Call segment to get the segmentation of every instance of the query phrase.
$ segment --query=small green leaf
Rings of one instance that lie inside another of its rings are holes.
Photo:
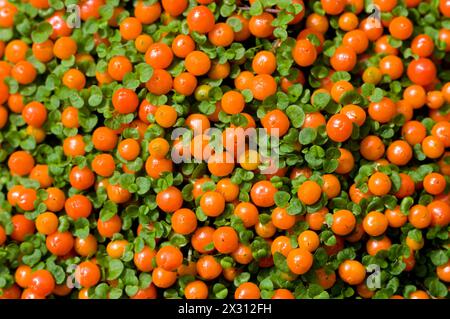
[[[43,22],[38,24],[32,32],[31,35],[33,42],[37,43],[41,43],[47,40],[52,33],[53,29],[52,25],[48,22]]]
[[[289,193],[284,191],[277,191],[274,196],[275,204],[279,207],[283,208],[287,206],[291,197]]]
[[[446,253],[442,250],[435,250],[430,253],[430,256],[431,260],[435,266],[440,266],[445,264],[448,262],[449,258]]]
[[[316,129],[308,127],[307,127],[303,129],[302,129],[299,134],[299,141],[302,145],[306,145],[312,143],[313,143],[317,136],[317,132]]]
[[[296,105],[291,105],[287,107],[286,112],[286,113],[290,120],[293,127],[298,128],[299,128],[303,125],[305,118],[305,114],[303,110],[300,106]]]
[[[232,17],[228,19],[227,20],[227,24],[231,26],[234,32],[238,32],[242,30],[243,26],[243,25],[240,19],[236,17]],[[222,12],[222,9],[221,10]]]
[[[330,94],[324,92],[320,92],[314,95],[312,103],[316,108],[321,109],[325,108],[331,100],[331,98]]]
[[[213,285],[213,292],[216,298],[219,299],[224,299],[227,297],[228,293],[228,289],[223,284],[217,283]]]

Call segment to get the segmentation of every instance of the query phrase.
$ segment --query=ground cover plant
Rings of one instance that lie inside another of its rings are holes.
[[[105,299],[204,298],[224,299],[393,298],[421,299],[449,297],[450,151],[450,0],[318,0],[134,0],[0,0],[0,298],[34,299],[55,298]],[[257,132],[256,150],[244,136],[250,131]]]

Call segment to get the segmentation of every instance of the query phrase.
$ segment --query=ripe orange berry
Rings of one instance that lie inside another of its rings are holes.
[[[368,234],[372,236],[378,236],[384,233],[386,230],[388,226],[388,221],[385,215],[379,212],[375,211],[368,213],[365,217],[363,221],[363,225],[364,231]]]
[[[353,260],[347,260],[340,264],[339,269],[339,275],[343,281],[351,285],[357,285],[363,282],[364,278],[365,280],[366,271],[364,267],[360,262]]]
[[[292,273],[299,275],[304,274],[309,271],[312,265],[313,261],[313,255],[307,250],[302,248],[298,248],[290,251],[287,257],[287,263],[289,268]]]
[[[331,228],[334,233],[338,235],[343,236],[350,234],[353,230],[356,224],[356,219],[352,212],[348,210],[338,210],[340,211],[336,211],[333,215],[333,222]]]

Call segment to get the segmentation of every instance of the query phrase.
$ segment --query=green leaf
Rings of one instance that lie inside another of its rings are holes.
[[[400,209],[403,214],[408,215],[410,207],[414,204],[414,199],[411,197],[407,197],[403,198],[400,205]]]
[[[124,265],[121,260],[115,259],[113,259],[109,261],[108,268],[108,274],[107,279],[110,280],[114,280],[118,278],[122,273],[124,269]]]
[[[314,95],[312,103],[316,108],[321,109],[325,108],[331,100],[331,98],[330,94],[324,92],[320,92]]]
[[[324,290],[323,287],[317,284],[311,284],[308,289],[308,295],[312,298],[313,298],[320,295]],[[318,298],[321,299],[323,298]]]
[[[402,45],[402,41],[391,36],[388,36],[388,41],[391,46],[395,48],[400,48]]]
[[[219,299],[224,299],[227,297],[228,293],[228,289],[224,285],[220,283],[215,283],[213,287],[213,292],[216,298]]]
[[[436,297],[444,297],[448,295],[448,290],[445,284],[444,284],[437,279],[439,278],[430,278],[432,279],[428,279],[424,282],[429,291],[431,295],[435,296]]]
[[[274,286],[272,280],[271,281],[270,277],[267,277],[261,281],[259,285],[260,289],[263,290],[273,290],[274,288]]]
[[[278,252],[276,252],[273,257],[275,266],[277,268],[281,271],[287,273],[290,271],[285,256]]]
[[[136,66],[136,70],[139,77],[140,82],[144,83],[150,80],[153,74],[153,70],[151,66],[149,64],[145,63],[141,63]]]
[[[261,0],[256,0],[251,6],[251,7],[249,11],[250,15],[254,16],[261,15],[263,12],[263,7],[260,1]]]
[[[237,287],[241,286],[240,285],[249,281],[251,276],[250,277],[250,273],[246,272],[243,272],[237,276],[234,280],[234,285]]]
[[[299,128],[303,125],[305,118],[305,114],[303,110],[300,106],[296,105],[291,105],[287,107],[286,112],[287,116],[288,116],[293,127],[298,128]]]
[[[117,204],[109,200],[104,203],[103,207],[100,212],[100,219],[104,222],[105,222],[109,220],[115,215],[117,214],[118,210]]]
[[[384,92],[383,90],[379,88],[375,88],[372,93],[370,97],[370,101],[374,102],[378,102],[381,101],[384,96]]]
[[[136,192],[140,195],[142,195],[146,193],[150,190],[151,184],[151,180],[147,177],[138,177],[136,180],[136,184],[138,187],[138,192]]]
[[[337,254],[337,260],[339,260],[341,262],[345,261],[343,260],[354,259],[356,256],[356,254],[353,248],[348,248],[344,249]]]
[[[435,250],[430,253],[430,258],[432,262],[435,266],[440,266],[445,264],[448,262],[449,258],[446,253],[442,250]]]
[[[11,93],[17,93],[19,89],[19,85],[17,81],[12,77],[7,76],[7,77],[4,78],[4,83],[8,86],[10,94]]]
[[[170,243],[175,246],[179,247],[183,247],[183,246],[187,245],[188,241],[186,237],[180,234],[173,234],[170,239]]]
[[[311,33],[307,35],[306,39],[310,41],[315,47],[319,47],[321,44],[320,40],[317,36],[316,34]]]
[[[107,297],[108,292],[109,288],[108,284],[104,283],[100,283],[96,288],[95,286],[95,295],[97,298],[106,299]]]
[[[201,112],[206,115],[210,115],[214,113],[216,109],[216,104],[209,101],[202,101],[199,105],[198,107],[200,111]]]
[[[288,96],[290,101],[292,102],[296,102],[301,96],[303,92],[303,85],[299,83],[296,83],[294,84],[288,88]]]
[[[244,101],[247,103],[251,102],[253,99],[253,95],[251,90],[249,89],[245,89],[241,92],[244,98]]]
[[[49,0],[50,7],[56,10],[60,10],[64,8],[64,2],[60,0]]]
[[[40,250],[39,249],[35,249],[31,255],[27,255],[22,257],[22,259],[23,263],[31,267],[32,267],[37,264],[40,260],[42,256],[42,254]]]
[[[346,105],[349,104],[353,104],[358,105],[362,103],[363,101],[363,99],[359,93],[355,90],[349,90],[351,91],[347,91],[343,94],[342,95],[339,101],[339,103]]]
[[[152,280],[151,274],[145,273],[141,273],[139,276],[139,280],[140,288],[147,288],[151,284]]]
[[[321,241],[325,243],[325,245],[330,246],[332,246],[336,244],[336,238],[332,232],[328,230],[324,230],[320,235],[320,237]]]
[[[312,143],[313,143],[317,136],[317,132],[316,129],[308,127],[303,129],[302,129],[299,134],[299,141],[302,145],[306,145]]]
[[[234,32],[238,32],[242,30],[243,26],[243,25],[240,19],[236,17],[232,17],[228,19],[227,20],[227,24],[231,26]],[[222,8],[226,6],[227,5],[223,5],[221,9],[221,15],[222,13]],[[232,6],[228,6],[226,7],[230,7]],[[224,15],[227,16],[229,15]],[[227,12],[226,14],[228,14]]]
[[[33,42],[40,43],[46,41],[53,32],[53,28],[51,24],[48,22],[43,22],[38,24],[32,32],[31,35]]]
[[[289,193],[284,191],[277,191],[274,196],[275,204],[279,207],[283,208],[287,206],[291,197]]]
[[[12,39],[13,35],[13,28],[0,28],[0,41],[7,42]]]
[[[112,288],[109,292],[109,298],[112,299],[118,299],[122,296],[123,292],[123,290],[119,288]]]
[[[127,295],[131,297],[135,295],[136,295],[137,291],[138,293],[139,287],[137,286],[133,286],[129,285],[131,286],[126,286],[125,291]]]
[[[305,210],[303,205],[299,199],[296,196],[291,199],[291,200],[288,207],[287,206],[287,211],[289,215],[298,215],[303,213],[304,211]]]
[[[361,87],[361,91],[363,96],[366,97],[371,96],[373,92],[375,89],[375,85],[371,83],[364,83]]]
[[[50,271],[54,277],[57,284],[62,284],[65,278],[65,273],[63,267],[56,265],[54,265]]]
[[[198,32],[192,32],[191,35],[194,41],[199,44],[203,44],[207,41],[207,37],[205,35],[197,33]]]
[[[134,90],[138,88],[140,84],[140,82],[136,74],[132,72],[130,72],[126,74],[123,79],[123,83],[124,87],[130,89]]]
[[[408,237],[417,242],[421,242],[423,238],[422,232],[418,229],[413,229],[408,232]]]
[[[89,234],[89,221],[85,218],[80,218],[76,220],[74,224],[75,226],[75,230],[74,234],[75,236],[80,238],[83,239],[87,238]]]
[[[288,34],[285,28],[278,27],[274,29],[273,35],[277,38],[281,38],[279,39],[285,40],[287,38]]]
[[[331,79],[333,82],[337,82],[342,80],[345,81],[350,81],[351,79],[351,75],[347,72],[343,71],[339,71],[332,74]]]

